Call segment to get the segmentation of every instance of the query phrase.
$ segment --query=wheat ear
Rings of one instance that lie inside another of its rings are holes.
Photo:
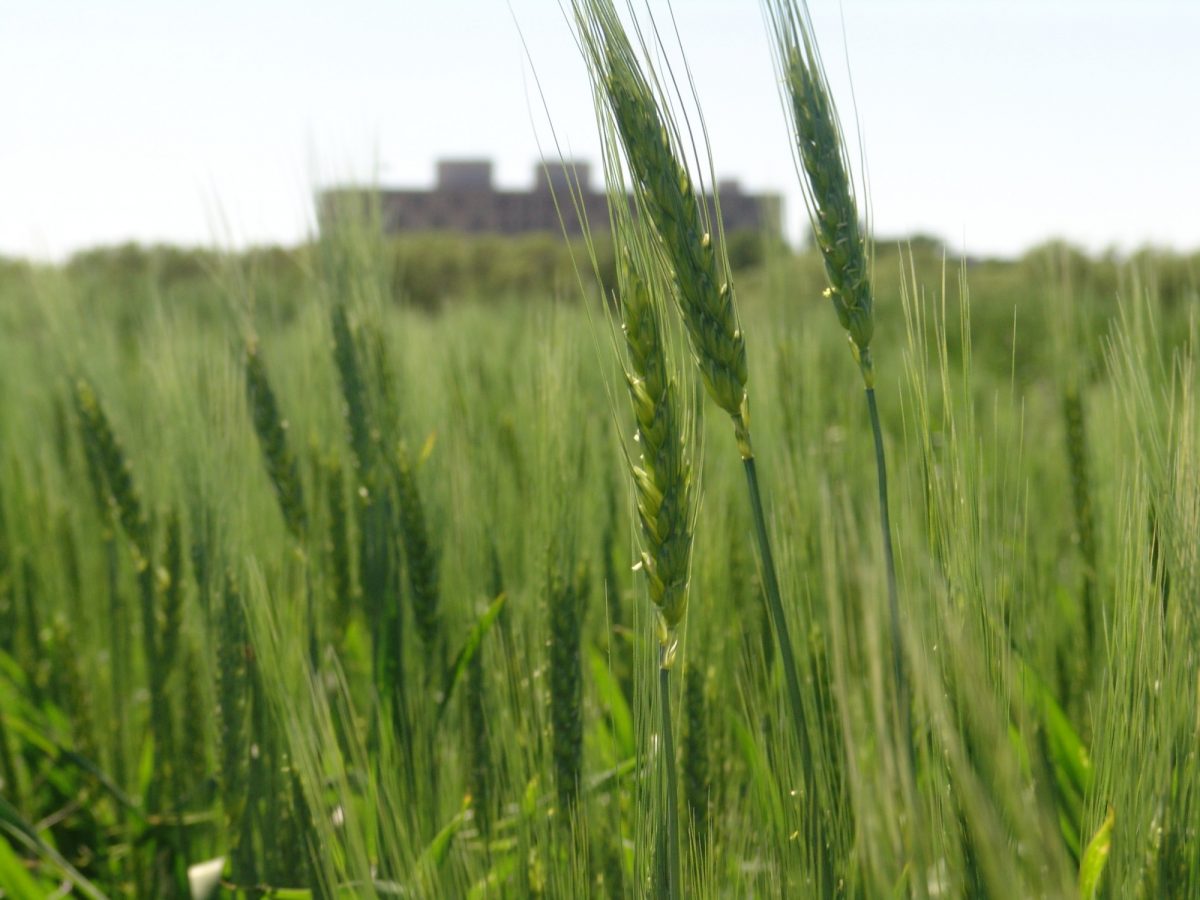
[[[610,0],[580,0],[575,5],[576,19],[585,52],[603,102],[612,114],[641,208],[651,221],[671,265],[677,289],[676,297],[708,395],[733,419],[742,456],[750,455],[747,383],[748,372],[745,342],[736,314],[732,283],[721,279],[708,214],[697,197],[690,174],[680,158],[678,131],[665,105],[646,76]]]
[[[778,61],[786,93],[786,106],[793,125],[798,162],[803,174],[801,182],[814,238],[821,255],[829,285],[825,291],[846,334],[868,390],[874,388],[874,371],[870,345],[874,332],[874,304],[869,246],[860,218],[846,150],[836,110],[811,29],[806,7],[791,0],[767,0],[767,8],[779,56]]]
[[[686,611],[695,506],[692,489],[691,459],[687,443],[688,418],[667,357],[661,305],[655,302],[651,287],[627,253],[620,275],[620,309],[627,353],[626,379],[637,428],[640,459],[630,461],[643,542],[641,565],[655,609],[659,642],[668,649],[667,667],[673,650],[675,632]]]
[[[307,529],[306,510],[298,465],[287,440],[288,423],[281,413],[275,393],[271,385],[257,342],[251,340],[246,347],[245,366],[246,392],[256,434],[260,443],[264,463],[273,486],[285,524],[295,539],[303,545]]]

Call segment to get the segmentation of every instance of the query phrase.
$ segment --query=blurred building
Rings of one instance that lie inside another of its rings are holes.
[[[547,232],[579,234],[581,212],[593,232],[608,231],[609,223],[606,193],[590,186],[590,166],[583,162],[548,163],[536,165],[534,186],[527,191],[496,190],[492,180],[492,163],[488,160],[445,160],[437,162],[437,182],[432,190],[407,190],[340,187],[322,191],[318,197],[318,219],[322,229],[340,216],[377,213],[385,233],[425,231],[508,234]],[[782,201],[778,194],[746,194],[734,180],[717,185],[725,231],[762,230],[778,235],[782,227]],[[705,195],[711,211],[713,198]]]

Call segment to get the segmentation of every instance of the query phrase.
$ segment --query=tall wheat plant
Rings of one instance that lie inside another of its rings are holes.
[[[798,673],[770,545],[749,426],[748,368],[745,339],[738,317],[727,261],[715,242],[717,226],[696,191],[682,149],[686,144],[646,52],[638,57],[611,0],[574,0],[573,5],[579,39],[603,114],[611,118],[632,182],[637,204],[671,273],[672,292],[708,396],[730,417],[746,476],[767,602],[779,647],[788,701],[801,756],[808,798],[816,794],[814,768]]]
[[[764,9],[777,53],[776,63],[783,85],[785,106],[793,128],[798,167],[815,242],[821,254],[828,283],[825,293],[846,333],[863,380],[875,451],[881,531],[887,579],[891,653],[897,703],[898,751],[907,758],[905,786],[911,811],[916,814],[910,694],[906,675],[890,521],[885,450],[875,391],[875,371],[871,347],[874,330],[874,300],[868,230],[860,221],[858,203],[850,171],[849,160],[836,109],[814,37],[806,4],[801,0],[764,0]]]

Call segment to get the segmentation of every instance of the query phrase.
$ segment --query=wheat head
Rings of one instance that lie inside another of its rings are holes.
[[[820,250],[829,285],[824,294],[831,300],[840,323],[846,331],[867,387],[873,387],[873,366],[870,349],[874,328],[874,308],[869,247],[860,219],[848,159],[836,109],[812,33],[806,7],[791,0],[767,0],[767,11],[777,47],[788,113],[793,125],[797,157],[804,176],[802,186],[816,244]]]

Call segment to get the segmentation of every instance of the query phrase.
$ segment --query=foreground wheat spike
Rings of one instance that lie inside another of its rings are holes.
[[[271,386],[257,343],[251,340],[246,346],[245,369],[247,398],[266,467],[277,497],[286,527],[297,541],[303,543],[307,529],[306,512],[298,465],[287,441],[288,422],[282,417],[274,391]]]
[[[113,518],[119,520],[135,550],[135,562],[139,571],[150,565],[150,524],[143,512],[140,494],[134,481],[132,468],[114,431],[93,385],[86,378],[79,378],[75,383],[74,399],[84,445],[98,498],[116,512]]]
[[[402,445],[392,459],[392,473],[400,505],[399,520],[417,634],[431,653],[441,639],[441,622],[437,558],[430,536],[414,469],[406,448]]]
[[[862,227],[842,132],[803,1],[798,5],[792,0],[766,0],[788,100],[787,106],[795,132],[797,155],[804,175],[802,186],[817,247],[821,253],[829,285],[825,293],[830,300],[847,335],[867,388],[874,388],[874,372],[870,344],[874,332],[873,299],[869,246]]]
[[[362,365],[351,328],[345,305],[338,302],[331,311],[331,327],[334,339],[333,352],[344,401],[344,414],[346,419],[351,447],[358,472],[357,479],[358,486],[369,484],[374,458],[367,390],[362,371]]]
[[[669,668],[677,629],[686,611],[695,506],[692,491],[691,458],[686,444],[689,425],[667,357],[661,306],[655,302],[651,287],[627,254],[619,276],[622,326],[627,352],[626,380],[635,417],[641,459],[631,462],[643,543],[641,564],[655,609],[659,642],[665,649],[665,667]]]
[[[651,220],[674,271],[678,301],[705,387],[715,403],[732,417],[743,457],[750,457],[748,396],[746,389],[748,374],[745,340],[737,318],[732,284],[721,279],[708,215],[696,195],[689,172],[681,160],[676,126],[646,77],[610,0],[578,0],[575,5],[576,18],[593,76],[616,123],[638,199]]]

